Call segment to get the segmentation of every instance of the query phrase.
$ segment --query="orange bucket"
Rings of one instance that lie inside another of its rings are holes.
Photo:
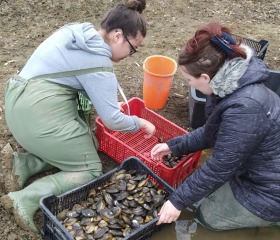
[[[144,71],[143,92],[143,98],[146,108],[157,110],[158,109],[162,109],[165,105],[167,101],[171,87],[172,80],[177,69],[177,63],[172,59],[168,57],[160,55],[155,55],[149,57],[145,59],[143,66]]]

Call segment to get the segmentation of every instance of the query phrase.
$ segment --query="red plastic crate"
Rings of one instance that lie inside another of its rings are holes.
[[[177,136],[187,133],[187,131],[173,123],[169,121],[153,111],[146,108],[144,102],[138,98],[133,98],[128,101],[130,111],[130,115],[135,115],[151,122],[156,126],[156,134],[151,138],[147,139],[143,138],[146,133],[142,130],[135,133],[123,133],[112,131],[105,127],[99,117],[96,118],[96,135],[99,142],[99,150],[103,152],[119,163],[121,163],[127,158],[133,156],[137,157],[144,162],[143,163],[149,167],[159,176],[167,182],[170,186],[176,187],[183,181],[198,167],[201,154],[201,151],[190,154],[181,159],[181,161],[172,168],[168,167],[161,162],[156,162],[151,159],[150,154],[151,149],[158,143],[159,136],[165,142]],[[126,104],[122,106],[126,114],[128,112],[128,108]]]

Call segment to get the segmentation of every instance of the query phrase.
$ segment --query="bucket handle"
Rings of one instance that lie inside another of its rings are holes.
[[[121,87],[119,83],[118,84],[117,86],[120,93],[126,104],[128,108],[127,111],[128,109],[128,114],[130,117],[130,109],[127,98],[126,97],[124,93],[122,88]]]

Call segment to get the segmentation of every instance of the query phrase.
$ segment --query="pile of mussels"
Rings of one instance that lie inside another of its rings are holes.
[[[178,164],[182,159],[182,158],[186,156],[184,155],[183,155],[179,157],[175,157],[170,154],[166,155],[163,158],[163,162],[167,167],[172,168]]]
[[[108,181],[96,189],[91,189],[88,193],[88,200],[77,203],[70,209],[66,209],[56,215],[57,218],[76,240],[100,240],[111,239],[117,240],[127,236],[135,230],[157,217],[160,209],[166,198],[164,190],[158,188],[154,182],[148,179],[147,174],[142,174],[134,170],[127,171],[123,169],[114,173]]]
[[[182,159],[183,157],[184,159],[185,155],[179,156],[181,157],[175,157],[171,155],[173,154],[170,154],[163,156],[163,165],[164,163],[167,167],[172,168],[178,164]],[[163,143],[164,141],[162,137],[159,137],[158,140],[159,143]]]

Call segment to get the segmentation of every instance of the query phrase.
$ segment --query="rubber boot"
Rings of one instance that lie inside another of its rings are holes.
[[[7,195],[2,196],[0,200],[3,207],[8,211],[14,214],[16,222],[19,226],[25,230],[30,230],[30,228],[35,232],[39,232],[35,224],[34,225],[33,217],[35,213],[39,208],[39,200],[44,196],[51,194],[57,195],[65,192],[83,184],[90,181],[95,177],[100,175],[101,171],[86,171],[84,172],[59,172],[55,174],[48,176],[42,178],[31,184],[22,190],[15,192],[11,192]]]
[[[13,152],[15,153],[6,154],[3,158],[3,166],[2,166],[5,178],[5,188],[7,192],[11,192],[20,190],[28,179],[32,176],[41,172],[49,170],[53,168],[53,166],[45,162],[36,156],[32,154],[28,153],[21,153]]]

